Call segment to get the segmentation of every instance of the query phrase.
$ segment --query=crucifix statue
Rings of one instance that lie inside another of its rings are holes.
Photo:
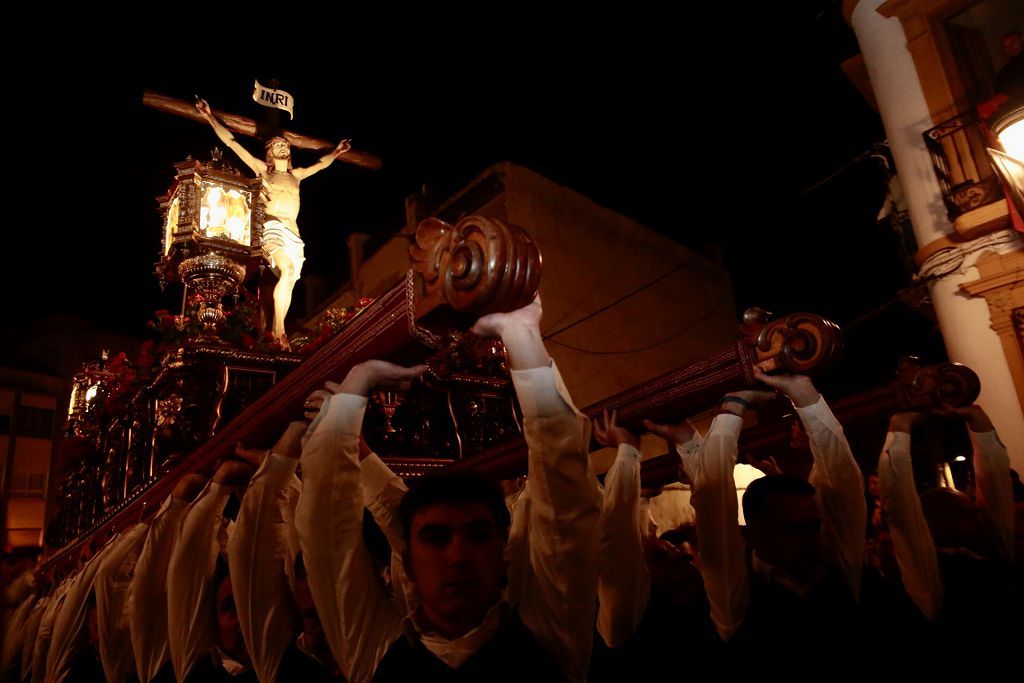
[[[285,350],[289,348],[285,327],[285,317],[290,306],[293,289],[299,278],[304,260],[304,245],[296,222],[300,207],[300,184],[302,180],[328,167],[337,159],[366,168],[376,169],[380,167],[380,160],[369,154],[352,150],[350,140],[342,140],[315,163],[304,168],[293,168],[291,162],[291,146],[319,149],[330,146],[322,141],[287,131],[266,141],[266,157],[262,160],[255,157],[236,140],[232,132],[256,135],[256,123],[250,119],[229,114],[216,115],[205,100],[198,99],[194,106],[147,91],[144,96],[144,104],[165,111],[208,122],[219,139],[237,155],[262,181],[262,191],[265,204],[265,220],[262,227],[263,245],[274,267],[278,270],[279,278],[273,293],[274,311],[272,334]]]
[[[294,286],[299,279],[304,259],[304,245],[296,221],[300,208],[300,184],[302,180],[328,167],[339,157],[351,149],[350,140],[343,140],[331,151],[321,157],[316,163],[304,168],[293,168],[291,162],[291,149],[287,138],[276,136],[266,142],[266,160],[258,159],[236,141],[233,135],[213,114],[209,104],[200,98],[195,107],[207,120],[220,140],[233,151],[262,181],[262,189],[265,206],[265,220],[263,226],[263,244],[273,265],[279,272],[279,279],[273,294],[274,305],[273,336],[287,350],[288,344],[284,321],[289,307]]]

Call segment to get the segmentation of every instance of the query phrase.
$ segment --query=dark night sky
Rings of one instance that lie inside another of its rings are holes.
[[[345,27],[326,38],[288,31],[289,58],[274,54],[269,40],[258,39],[258,54],[243,53],[212,39],[200,46],[143,36],[97,50],[96,35],[67,37],[53,47],[61,57],[50,68],[33,59],[13,65],[13,83],[30,104],[21,112],[13,143],[29,174],[7,188],[23,198],[8,215],[8,235],[15,235],[3,276],[15,328],[42,315],[67,312],[140,337],[151,311],[174,305],[160,293],[151,269],[159,248],[160,222],[154,198],[165,191],[173,176],[172,163],[191,153],[204,159],[217,140],[206,127],[141,107],[143,88],[185,99],[199,93],[217,108],[255,116],[251,80],[276,77],[297,99],[294,129],[326,139],[348,138],[385,161],[379,173],[338,164],[303,184],[301,226],[307,246],[306,272],[342,278],[345,235],[352,231],[390,233],[404,224],[403,198],[426,184],[444,198],[496,161],[509,160],[526,166],[683,243],[703,249],[719,245],[733,273],[738,309],[754,304],[782,313],[802,308],[848,323],[886,302],[909,281],[894,252],[894,237],[873,222],[882,198],[882,176],[875,162],[858,163],[815,192],[803,192],[884,137],[879,119],[845,78],[838,64],[857,50],[852,33],[839,16],[838,2],[817,0],[746,10],[741,26],[728,8],[690,14],[687,22],[656,16],[575,18],[569,22],[523,17],[478,28],[394,32],[389,24]],[[909,328],[890,350],[870,358],[885,365],[903,353],[935,346],[935,335],[909,312],[897,310],[851,331],[851,340],[871,347],[895,324]],[[304,166],[316,157],[299,151],[295,161]]]

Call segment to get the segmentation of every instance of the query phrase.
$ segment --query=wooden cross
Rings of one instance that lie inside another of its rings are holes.
[[[207,122],[197,110],[193,102],[177,99],[148,90],[143,93],[143,105],[198,122],[206,126]],[[213,109],[214,115],[218,117],[228,129],[235,133],[257,138],[257,124],[253,119]],[[290,131],[284,130],[281,134],[292,147],[320,151],[325,153],[335,147],[335,143]],[[337,160],[371,170],[379,170],[382,162],[380,158],[370,153],[352,149],[340,156]]]

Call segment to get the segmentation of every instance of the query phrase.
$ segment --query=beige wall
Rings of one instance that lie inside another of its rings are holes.
[[[568,188],[562,187],[527,169],[505,164],[498,166],[506,172],[508,222],[527,230],[539,244],[544,260],[541,290],[545,313],[542,328],[547,344],[579,406],[589,405],[615,393],[717,352],[736,339],[737,315],[727,271],[719,265],[628,218],[603,207]]]

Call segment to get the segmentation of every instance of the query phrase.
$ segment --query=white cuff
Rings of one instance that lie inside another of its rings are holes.
[[[326,399],[320,411],[307,431],[310,435],[318,432],[353,435],[357,437],[360,433],[364,414],[368,401],[367,397],[344,393],[332,395]]]
[[[817,402],[809,406],[801,407],[794,406],[802,421],[812,418],[827,424],[830,420],[838,425],[838,423],[824,399],[819,393],[819,398]]]
[[[724,412],[717,415],[713,420],[707,434],[710,437],[713,433],[717,436],[723,436],[738,437],[744,426],[744,421],[742,417],[730,412]]]
[[[693,436],[687,441],[683,443],[679,443],[675,444],[675,450],[685,464],[686,459],[703,448],[704,444],[704,437],[694,428]]]
[[[384,490],[398,476],[374,453],[372,453],[361,462],[360,471],[364,500],[368,502],[372,500]]]
[[[642,452],[630,444],[626,443],[620,443],[617,450],[616,460],[620,459],[629,458],[636,460],[640,460],[642,457]]]
[[[895,446],[899,449],[909,451],[910,445],[910,434],[903,432],[894,432],[890,431],[887,434],[883,447],[883,452],[886,452]]]
[[[511,374],[515,388],[524,418],[546,417],[564,412],[567,408],[571,407],[571,403],[561,395],[556,377],[556,372],[553,366],[521,370],[512,370]]]

